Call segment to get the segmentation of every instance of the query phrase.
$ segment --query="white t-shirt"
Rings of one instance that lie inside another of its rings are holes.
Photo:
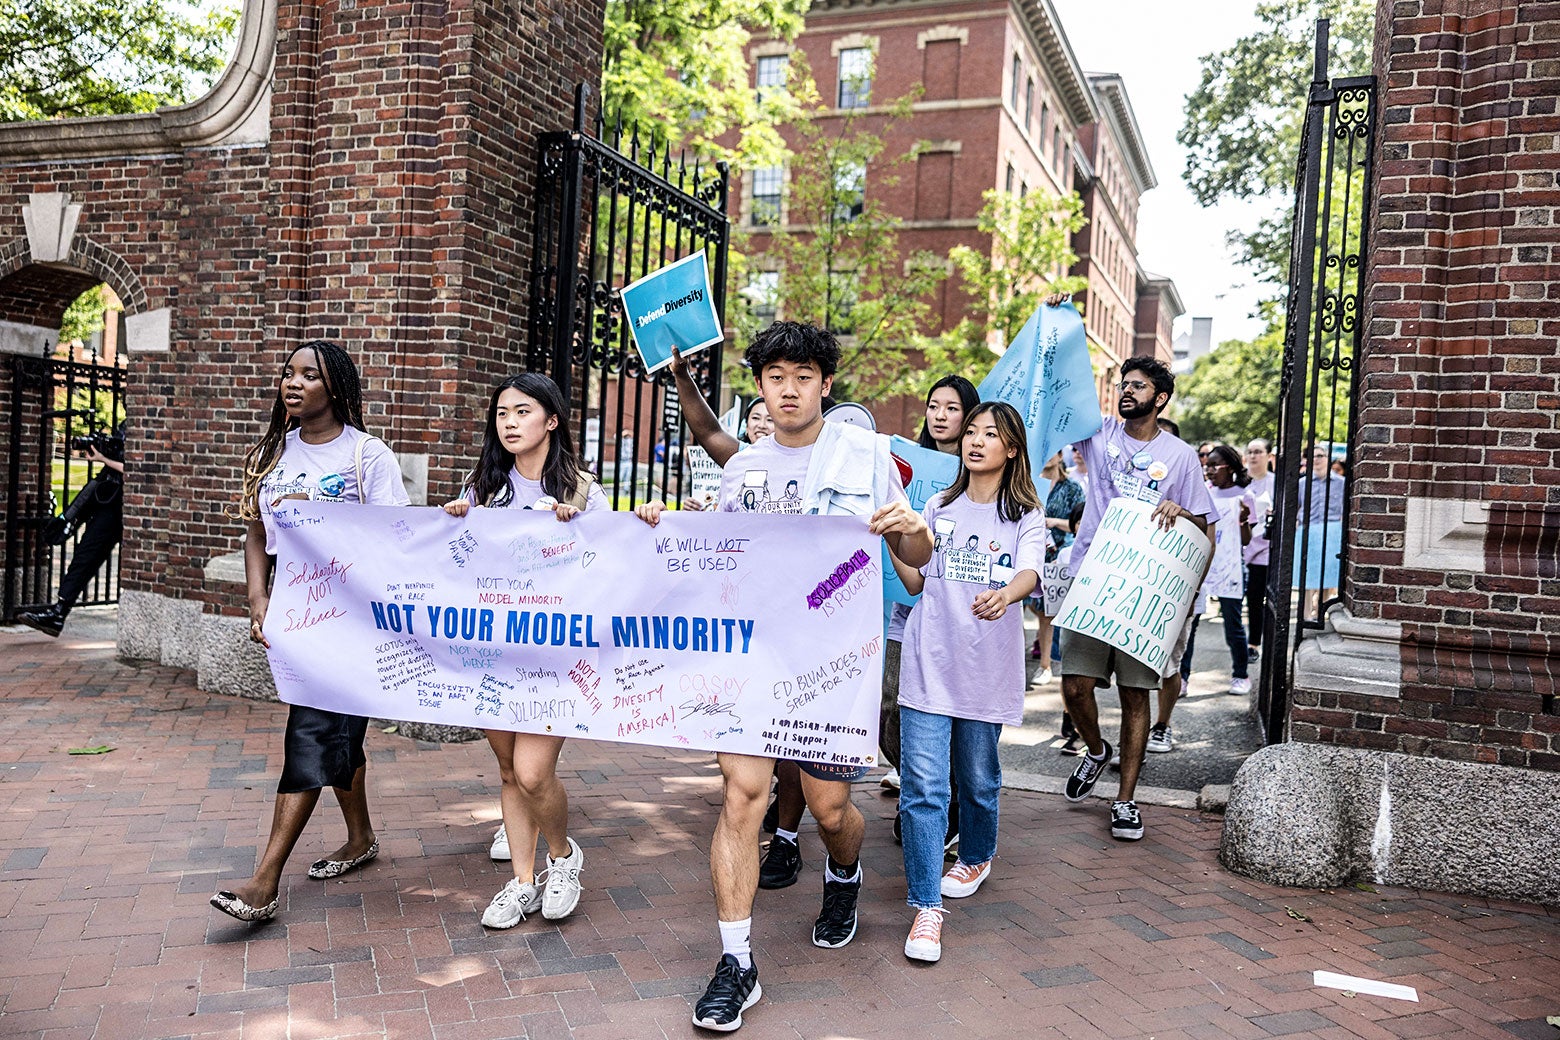
[[[261,482],[258,495],[260,517],[266,533],[266,553],[274,555],[276,526],[272,505],[284,496],[302,494],[310,500],[403,506],[409,503],[395,455],[384,442],[347,425],[339,436],[328,442],[317,444],[303,443],[298,429],[288,431],[278,463]],[[361,440],[363,444],[361,463],[363,488],[357,486],[356,447]],[[274,509],[284,511],[289,503],[283,502]]]

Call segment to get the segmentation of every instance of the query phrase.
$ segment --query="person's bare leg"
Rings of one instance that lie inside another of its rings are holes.
[[[376,839],[370,817],[366,792],[366,762],[355,771],[351,789],[332,788],[340,807],[347,830],[347,841],[324,858],[332,860],[351,860],[366,853]]]
[[[316,805],[321,793],[316,790],[276,795],[271,828],[267,843],[253,877],[244,884],[225,888],[252,907],[263,907],[277,897],[281,873]]]
[[[779,829],[794,832],[798,830],[806,804],[802,783],[800,766],[794,761],[778,760],[775,765],[777,807],[777,825]]]
[[[851,784],[838,781],[820,779],[802,771],[801,782],[807,805],[817,822],[819,834],[835,864],[844,866],[857,863],[864,838],[865,824],[864,818],[851,799]]]
[[[566,791],[556,774],[556,765],[564,742],[564,738],[541,734],[516,733],[514,737],[513,768],[520,801],[531,830],[530,837],[534,848],[536,830],[546,839],[549,856],[555,859],[569,855],[567,824],[568,803]]]
[[[730,922],[741,921],[750,918],[757,888],[759,869],[758,851],[760,828],[767,803],[770,780],[774,773],[774,759],[723,753],[717,755],[723,778],[723,803],[711,843],[710,866],[718,920]]]
[[[503,824],[511,852],[511,865],[516,879],[523,883],[535,883],[535,855],[540,830],[525,806],[515,776],[515,732],[491,730],[486,735],[499,767],[501,782],[500,799]]]
[[[1043,614],[1038,614],[1038,633],[1036,643],[1040,649],[1040,667],[1042,671],[1051,670],[1053,665],[1060,662],[1053,662],[1051,658],[1052,634],[1053,619]]]
[[[1169,726],[1172,711],[1182,692],[1182,681],[1178,671],[1163,679],[1158,690],[1157,705],[1157,713],[1154,726]]]
[[[1105,750],[1099,726],[1098,709],[1095,691],[1095,680],[1092,676],[1071,675],[1063,677],[1062,688],[1066,709],[1080,737],[1084,741],[1089,752],[1097,758]]]
[[[1145,755],[1148,731],[1149,703],[1149,690],[1126,687],[1118,687],[1122,705],[1121,744],[1121,777],[1117,799],[1122,800],[1132,800]]]

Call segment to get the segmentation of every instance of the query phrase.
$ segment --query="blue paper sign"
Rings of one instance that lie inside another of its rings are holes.
[[[721,341],[723,336],[714,306],[705,254],[700,252],[679,260],[626,286],[620,293],[626,321],[648,372],[654,372],[670,363],[672,347],[686,355]]]
[[[921,447],[918,443],[899,436],[892,436],[890,443],[892,453],[910,465],[913,472],[905,490],[911,506],[920,513],[932,496],[952,485],[957,477],[960,463],[959,456]],[[883,551],[884,596],[886,603],[914,604],[919,597],[908,593],[889,558],[886,542]]]
[[[1101,414],[1082,318],[1070,303],[1055,307],[1040,305],[978,388],[981,401],[1004,401],[1016,407],[1026,426],[1032,471],[1037,478],[1046,461],[1067,444],[1087,439],[1101,428]]]

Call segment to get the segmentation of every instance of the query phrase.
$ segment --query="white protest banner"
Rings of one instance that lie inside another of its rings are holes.
[[[1169,531],[1161,530],[1151,517],[1155,505],[1118,497],[1111,501],[1082,563],[1074,561],[1075,577],[1054,624],[1109,643],[1162,674],[1199,586],[1212,547],[1205,534],[1183,517]]]
[[[703,510],[713,510],[718,502],[722,470],[708,453],[698,446],[690,446],[685,453],[689,468],[689,480],[685,488],[683,501],[685,509],[689,501],[696,502]]]
[[[1059,612],[1073,581],[1073,575],[1071,563],[1071,544],[1059,550],[1056,560],[1043,564],[1041,579],[1041,592],[1044,612],[1047,617],[1053,617]]]
[[[855,765],[875,763],[881,674],[881,539],[868,533],[865,518],[755,516],[667,513],[655,529],[626,513],[588,513],[562,524],[549,511],[476,509],[460,520],[433,508],[393,508],[296,501],[278,512],[277,576],[264,627],[281,700],[359,715]]]
[[[1243,557],[1240,542],[1239,508],[1241,500],[1237,498],[1215,499],[1215,506],[1219,510],[1215,530],[1215,545],[1212,562],[1205,583],[1207,594],[1215,598],[1243,598],[1245,590]]]

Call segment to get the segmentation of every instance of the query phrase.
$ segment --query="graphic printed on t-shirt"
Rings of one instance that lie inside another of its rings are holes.
[[[743,487],[739,499],[740,511],[756,513],[783,514],[801,514],[802,502],[797,479],[788,480],[778,496],[772,493],[768,483],[769,473],[763,469],[753,469],[745,472]]]
[[[337,473],[326,474],[311,485],[307,472],[300,472],[290,477],[278,469],[267,475],[261,484],[262,498],[269,503],[290,495],[302,495],[312,500],[342,502],[347,485],[345,477]]]
[[[982,534],[961,534],[962,544],[955,538],[956,522],[953,518],[944,516],[934,519],[934,555],[925,568],[924,575],[949,581],[1000,588],[1012,580],[1016,573],[1011,550],[1006,552],[1000,540],[992,539],[982,545]]]

